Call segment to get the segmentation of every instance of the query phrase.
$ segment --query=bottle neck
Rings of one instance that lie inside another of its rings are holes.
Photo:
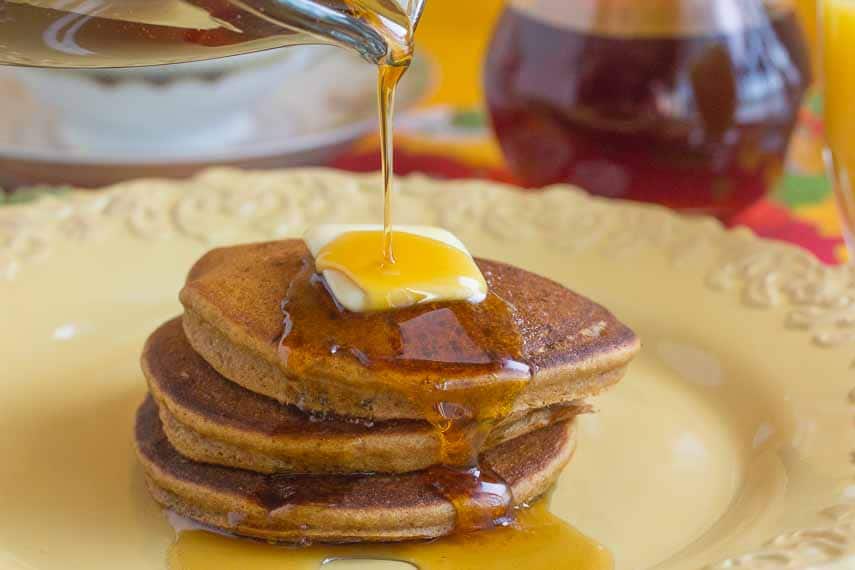
[[[762,25],[768,21],[767,0],[646,0],[642,2],[626,0],[510,0],[509,5],[515,9],[551,25],[600,35],[634,37],[668,37],[678,35],[702,35],[735,32],[750,27]],[[774,5],[786,4],[789,0],[774,0]]]
[[[282,24],[293,30],[322,42],[341,46],[357,52],[365,59],[372,63],[398,64],[398,59],[410,57],[412,49],[412,34],[423,7],[423,0],[410,0],[407,6],[409,12],[397,9],[397,0],[362,0],[228,0],[233,4],[264,19]]]

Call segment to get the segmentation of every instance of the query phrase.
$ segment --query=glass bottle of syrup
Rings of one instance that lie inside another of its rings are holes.
[[[656,202],[684,211],[712,214],[725,219],[765,194],[780,173],[800,104],[811,81],[809,58],[793,6],[787,0],[510,0],[495,32],[486,64],[485,87],[493,126],[512,171],[530,186],[568,181],[598,195]]]

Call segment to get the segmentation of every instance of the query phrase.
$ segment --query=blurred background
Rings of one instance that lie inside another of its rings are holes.
[[[824,173],[822,111],[818,79],[816,8],[815,0],[602,1],[535,0],[429,0],[416,37],[417,57],[399,91],[396,116],[396,173],[420,172],[441,178],[487,178],[531,188],[567,181],[603,197],[655,202],[691,214],[710,214],[730,225],[744,225],[765,236],[800,244],[830,264],[847,259],[831,183]],[[379,169],[375,70],[355,55],[326,45],[284,49],[204,62],[141,69],[68,71],[0,67],[0,185],[6,203],[26,202],[44,192],[61,192],[69,186],[95,187],[139,176],[184,177],[213,164],[258,168],[323,165],[361,172]]]

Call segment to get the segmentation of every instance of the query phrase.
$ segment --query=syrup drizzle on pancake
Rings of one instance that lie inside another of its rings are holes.
[[[323,279],[315,273],[312,259],[306,259],[302,269],[291,282],[283,302],[284,330],[279,346],[279,354],[287,370],[300,377],[308,376],[315,359],[332,355],[357,361],[364,366],[381,370],[395,370],[388,383],[378,389],[397,391],[422,407],[424,415],[440,435],[442,466],[425,471],[433,488],[452,502],[457,510],[457,530],[463,532],[482,529],[505,523],[510,515],[511,492],[502,480],[478,468],[478,455],[490,430],[511,412],[516,397],[525,387],[531,376],[530,368],[523,361],[523,345],[512,306],[491,291],[482,303],[430,303],[386,312],[356,313],[343,310],[327,290]]]

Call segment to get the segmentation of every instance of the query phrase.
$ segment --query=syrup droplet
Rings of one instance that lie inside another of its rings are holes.
[[[507,484],[496,474],[479,467],[463,469],[439,465],[427,469],[423,475],[428,484],[453,503],[456,513],[456,531],[460,533],[479,531],[509,524],[512,522],[512,513],[510,508],[513,498]]]

